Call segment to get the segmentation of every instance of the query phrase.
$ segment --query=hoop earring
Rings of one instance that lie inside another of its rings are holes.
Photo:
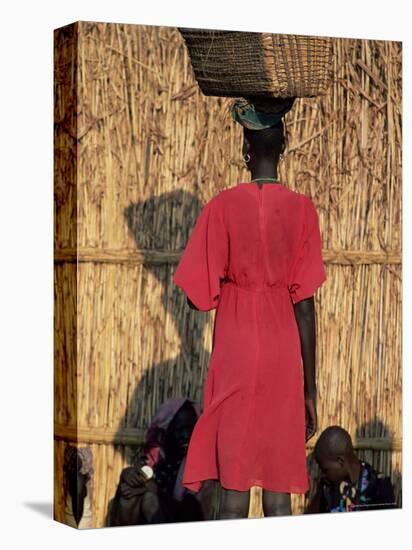
[[[251,158],[249,153],[247,153],[247,154],[243,156],[244,161],[247,163],[249,162]],[[247,157],[249,158],[246,158]]]

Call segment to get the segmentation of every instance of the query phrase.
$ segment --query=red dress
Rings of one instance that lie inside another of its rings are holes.
[[[241,183],[220,192],[204,206],[191,233],[173,279],[200,311],[216,310],[213,333],[213,344],[203,395],[203,410],[193,430],[187,453],[182,485],[197,493],[206,479],[219,479],[223,488],[245,491],[254,486],[280,492],[305,493],[309,488],[306,463],[304,381],[298,328],[294,314],[293,304],[314,294],[326,279],[318,215],[311,198],[277,183]]]

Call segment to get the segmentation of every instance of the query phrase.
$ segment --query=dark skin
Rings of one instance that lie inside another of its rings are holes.
[[[314,436],[317,430],[315,354],[316,353],[315,312],[314,298],[312,296],[293,305],[301,343],[301,352],[304,374],[304,393],[306,417],[306,443]],[[249,154],[250,158],[247,166],[251,173],[251,179],[262,178],[277,178],[279,155],[284,152],[286,144],[283,134],[281,140],[269,151],[261,151],[253,145],[253,140],[248,140],[248,134],[245,130],[242,152],[244,156]],[[248,517],[250,497],[250,491],[238,491],[222,488],[222,495],[220,519],[224,519]],[[291,515],[291,497],[290,493],[275,492],[263,489],[262,496],[263,511],[265,516]],[[263,185],[276,185],[276,183],[268,182],[258,182],[259,188]],[[187,298],[188,305],[193,309],[197,309],[195,305]]]
[[[84,507],[84,500],[87,495],[87,484],[90,478],[89,474],[83,474],[80,472],[81,466],[81,462],[79,459],[77,470],[71,473],[68,477],[68,483],[69,491],[71,496],[73,515],[78,526],[83,515]]]
[[[352,449],[345,453],[339,453],[334,456],[330,456],[326,453],[315,450],[315,457],[321,472],[316,481],[316,490],[312,499],[305,510],[305,514],[316,513],[320,513],[320,508],[321,492],[322,482],[327,483],[339,483],[343,480],[358,484],[361,467],[361,463]]]
[[[316,351],[315,310],[314,298],[312,297],[302,300],[294,305],[294,312],[299,332],[301,344],[301,351],[304,373],[304,384],[306,419],[306,441],[309,441],[315,434],[317,429],[316,394],[316,383],[315,360]],[[242,154],[250,154],[250,160],[247,165],[251,172],[251,179],[262,178],[278,178],[278,168],[279,154],[283,153],[286,145],[284,137],[278,146],[273,148],[273,152],[269,152],[260,153],[249,140],[245,131]],[[268,182],[263,185],[269,185],[272,183]]]
[[[316,383],[315,360],[316,351],[315,310],[314,298],[313,296],[294,304],[294,311],[300,336],[301,346],[301,354],[303,363],[304,375],[304,385],[306,416],[306,441],[309,441],[315,434],[317,429],[316,394]],[[285,149],[285,141],[284,136],[280,143],[274,147],[272,152],[261,152],[253,147],[247,136],[245,131],[242,151],[243,155],[250,154],[250,160],[247,164],[248,168],[251,172],[251,179],[262,178],[278,178],[278,168],[279,154],[283,153]],[[276,185],[276,183],[267,182],[259,185]]]
[[[123,470],[120,478],[119,489],[119,519],[121,525],[133,525],[137,523],[136,516],[136,510],[137,502],[141,501],[141,512],[146,521],[150,523],[160,523],[167,522],[172,519],[167,517],[162,507],[157,485],[153,479],[148,479],[135,467],[128,467]],[[164,447],[167,464],[174,464],[185,456],[189,442],[197,417],[193,407],[189,404],[185,404],[177,413],[164,434]],[[209,517],[212,492],[212,487],[211,483],[205,483],[200,491],[194,495],[188,494],[182,502],[175,501],[175,507],[181,507],[179,514],[184,518],[186,509],[188,515],[196,507],[200,507],[203,517]]]

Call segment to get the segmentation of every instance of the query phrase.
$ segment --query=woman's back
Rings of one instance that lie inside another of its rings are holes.
[[[290,272],[299,244],[303,229],[306,197],[291,190],[281,184],[264,184],[242,183],[220,193],[224,223],[228,233],[230,249],[227,277],[245,288],[257,289],[267,286],[288,285]]]
[[[326,278],[322,256],[322,247],[318,215],[314,205],[309,197],[289,189],[282,184],[263,184],[259,187],[256,183],[240,183],[235,186],[221,191],[204,206],[191,233],[189,240],[174,276],[174,282],[183,289],[198,309],[205,311],[217,307],[222,279],[245,289],[257,291],[275,287],[288,289],[294,303],[312,295]]]
[[[308,489],[305,448],[305,414],[303,394],[304,385],[299,334],[292,304],[312,295],[326,279],[322,258],[320,231],[316,209],[309,198],[280,184],[241,183],[222,191],[204,206],[191,233],[173,278],[174,283],[182,288],[192,303],[202,312],[217,308],[214,329],[213,348],[203,395],[203,412],[192,433],[183,482],[185,486],[197,492],[204,479],[219,479],[224,487],[244,491],[253,486],[260,486],[273,491],[304,493]]]

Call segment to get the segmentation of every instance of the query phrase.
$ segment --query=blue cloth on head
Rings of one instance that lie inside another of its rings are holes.
[[[273,99],[273,112],[266,111],[256,108],[255,104],[245,98],[234,100],[231,106],[231,115],[233,120],[239,123],[246,128],[253,130],[259,130],[276,126],[278,125],[282,118],[291,108],[295,98],[290,98],[278,100]]]

